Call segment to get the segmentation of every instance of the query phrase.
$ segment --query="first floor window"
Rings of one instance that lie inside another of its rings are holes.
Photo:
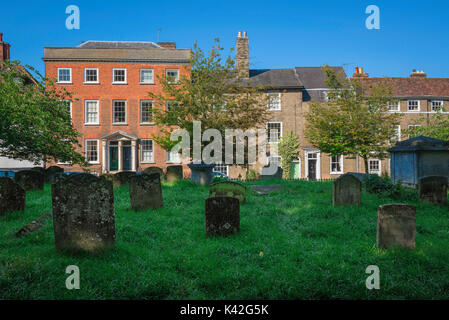
[[[267,125],[267,135],[268,135],[267,139],[269,143],[274,143],[279,142],[280,137],[281,139],[282,133],[281,129],[282,125],[281,122],[268,122]]]
[[[147,100],[143,101],[141,101],[141,123],[145,124],[146,123],[152,123],[153,121],[153,101]]]
[[[91,82],[92,83],[97,83],[98,81],[98,69],[96,68],[85,68],[85,82],[87,83]]]
[[[408,111],[419,111],[420,107],[420,104],[418,100],[408,100]]]
[[[113,101],[113,123],[117,124],[120,123],[126,123],[126,101]]]
[[[222,163],[219,163],[215,165],[214,170],[214,171],[223,173],[224,174],[227,176],[228,176],[228,168],[229,166]]]
[[[369,171],[370,174],[380,174],[381,164],[380,165],[380,160],[376,159],[369,159],[368,163]]]
[[[443,101],[431,101],[431,110],[434,111],[442,111],[443,105]]]
[[[175,84],[179,82],[179,70],[177,69],[167,69],[166,72],[166,78],[168,81],[168,83]]]
[[[153,144],[153,140],[149,139],[142,139],[141,142],[141,162],[148,163],[154,162],[154,155]]]
[[[58,82],[61,83],[71,83],[71,68],[58,68]]]
[[[400,111],[400,102],[398,101],[393,101],[395,102],[390,102],[388,103],[389,111]]]
[[[401,139],[401,129],[400,125],[396,125],[395,128],[395,136],[393,138],[394,141],[400,141]]]
[[[180,158],[180,154],[178,152],[172,151],[174,152],[167,151],[167,162],[172,163],[179,163],[181,162]]]
[[[339,174],[343,173],[343,156],[339,155],[337,155],[331,157],[331,174]]]
[[[113,83],[126,83],[126,69],[113,69]]]
[[[86,152],[85,150],[86,156],[86,160],[90,163],[97,163],[99,162],[98,145],[99,140],[86,140],[86,146],[85,144]]]
[[[85,123],[88,124],[97,124],[99,123],[98,106],[98,101],[96,100],[89,100],[85,102]]]
[[[271,110],[281,110],[281,93],[268,93],[268,109]]]
[[[141,69],[140,72],[140,83],[145,84],[154,84],[154,73],[153,69]]]
[[[70,118],[72,118],[72,102],[69,100],[61,100],[62,104],[63,103],[66,108],[68,115],[69,113]]]

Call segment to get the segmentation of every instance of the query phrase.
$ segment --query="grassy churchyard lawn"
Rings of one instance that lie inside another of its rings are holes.
[[[128,186],[114,189],[116,224],[116,248],[96,255],[63,253],[55,250],[52,218],[37,232],[17,239],[14,234],[22,227],[51,209],[51,186],[46,184],[44,190],[27,192],[25,213],[10,213],[0,217],[0,299],[414,299],[449,298],[449,209],[415,201],[408,202],[417,207],[417,225],[416,250],[376,248],[377,209],[379,205],[400,202],[363,192],[361,207],[332,207],[332,182],[264,180],[244,184],[281,184],[285,189],[266,195],[258,195],[248,187],[247,202],[241,206],[241,233],[226,237],[205,238],[205,200],[208,196],[208,188],[196,186],[188,180],[175,183],[163,182],[164,209],[137,211],[130,210]],[[369,265],[377,265],[380,270],[380,290],[368,290],[364,284],[368,276],[365,271]],[[65,284],[68,275],[65,271],[68,265],[77,265],[80,271],[80,290],[67,290]]]

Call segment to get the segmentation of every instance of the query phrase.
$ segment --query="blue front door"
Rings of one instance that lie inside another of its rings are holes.
[[[124,171],[128,171],[131,170],[132,166],[131,165],[131,146],[123,146],[122,150],[123,152],[123,169]]]

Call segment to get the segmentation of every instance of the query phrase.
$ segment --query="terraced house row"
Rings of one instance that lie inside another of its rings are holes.
[[[162,89],[157,77],[170,77],[174,83],[182,75],[188,73],[190,49],[178,49],[174,43],[100,41],[87,41],[76,47],[44,47],[45,75],[57,79],[57,85],[75,93],[72,100],[67,102],[68,110],[71,114],[74,127],[82,134],[82,144],[85,154],[93,169],[99,173],[123,171],[138,171],[150,166],[164,167],[180,161],[178,154],[172,154],[160,148],[150,137],[159,130],[152,121],[153,104],[147,92],[159,93]],[[269,144],[276,144],[287,131],[291,131],[301,139],[297,159],[293,162],[292,178],[320,179],[335,178],[346,172],[364,172],[365,168],[362,159],[348,159],[341,156],[330,157],[308,143],[304,136],[305,117],[312,101],[326,101],[328,90],[321,67],[298,67],[286,69],[249,69],[249,39],[246,32],[239,32],[236,41],[236,61],[241,73],[254,84],[266,86],[266,93],[274,98],[267,107],[270,111],[270,120],[265,124],[270,138]],[[407,78],[386,78],[394,86],[394,95],[401,102],[390,105],[391,112],[405,113],[397,130],[399,139],[401,129],[414,125],[413,120],[425,116],[429,117],[443,107],[449,108],[449,78],[428,78],[424,72],[415,71]],[[389,172],[389,160],[369,159],[369,172],[376,173]],[[244,176],[242,168],[218,164],[215,169],[233,177]],[[372,78],[357,67],[354,76],[362,81],[375,82],[385,78]],[[270,153],[269,159],[280,164],[280,157]],[[343,67],[332,67],[338,72],[344,72]],[[262,170],[262,165],[256,165],[253,169]],[[173,101],[167,101],[168,108]]]

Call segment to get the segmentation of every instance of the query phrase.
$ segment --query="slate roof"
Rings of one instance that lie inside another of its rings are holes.
[[[254,69],[250,71],[248,80],[250,84],[254,86],[258,86],[262,85],[268,88],[279,89],[300,89],[304,86],[296,75],[294,69]]]
[[[378,82],[385,81],[388,85],[393,87],[393,93],[396,98],[421,98],[425,99],[430,97],[439,98],[444,98],[449,99],[449,78],[424,78],[414,77],[404,78],[387,77],[383,78],[360,78],[359,80],[365,85],[371,86]]]
[[[83,44],[78,45],[78,48],[163,48],[153,42],[133,41],[102,41],[91,40],[81,43]]]
[[[403,141],[397,142],[395,146],[387,150],[390,152],[397,152],[428,151],[449,151],[449,141],[440,140],[424,136],[419,136]]]
[[[326,77],[324,72],[321,67],[295,67],[295,72],[300,80],[304,85],[303,96],[303,100],[306,101],[314,100],[315,101],[325,101],[325,93],[329,88],[325,82]],[[344,78],[347,78],[343,68],[338,66],[333,66],[335,67],[331,67],[335,72],[338,75]]]

